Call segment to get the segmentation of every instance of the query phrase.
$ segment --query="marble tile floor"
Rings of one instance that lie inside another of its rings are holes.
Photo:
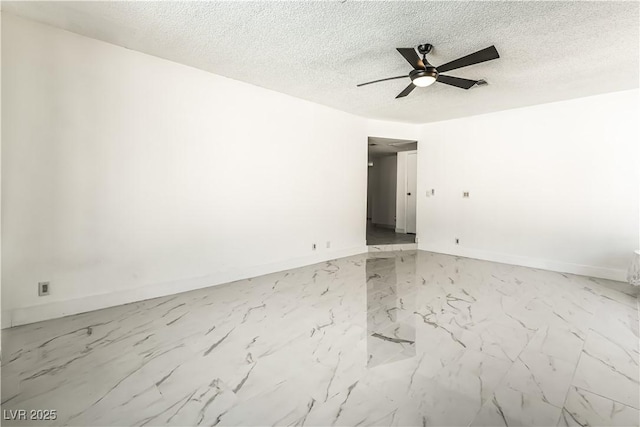
[[[55,421],[3,421],[3,425],[91,425],[144,426],[166,425],[455,426],[639,426],[638,299],[624,283],[418,251],[364,254],[242,281],[2,331],[2,410],[57,409]]]
[[[393,244],[371,245],[367,245],[368,252],[387,252],[414,251],[418,249],[418,243],[404,243],[402,244]]]

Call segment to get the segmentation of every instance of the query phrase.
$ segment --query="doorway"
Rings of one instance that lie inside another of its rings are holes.
[[[368,137],[368,144],[367,215],[367,245],[382,245],[415,243],[416,229],[417,141],[372,137]]]

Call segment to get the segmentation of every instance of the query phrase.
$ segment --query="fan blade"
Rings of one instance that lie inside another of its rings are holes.
[[[438,82],[446,84],[465,89],[469,89],[479,83],[478,81],[461,78],[449,76],[444,75],[440,74],[437,79]]]
[[[487,61],[499,58],[499,55],[494,45],[466,56],[460,58],[437,67],[438,72],[444,72],[468,66]]]
[[[415,69],[425,69],[424,63],[420,58],[416,52],[414,48],[397,48],[397,50],[411,65]]]
[[[396,96],[396,99],[399,98],[407,96],[410,92],[411,93],[416,86],[412,83],[404,89],[401,93]]]
[[[401,76],[393,77],[376,80],[360,84],[357,85],[357,87],[361,87],[362,86],[380,82],[397,79],[410,77],[407,75],[403,75]]]

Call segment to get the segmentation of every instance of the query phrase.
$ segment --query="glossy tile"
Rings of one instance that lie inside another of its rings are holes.
[[[565,426],[637,426],[639,421],[639,413],[638,409],[633,408],[575,387],[571,387],[558,425]]]
[[[593,330],[589,334],[579,360],[572,384],[577,387],[640,410],[640,378],[638,372],[638,353],[632,349],[633,343],[619,344]]]
[[[638,425],[638,310],[634,290],[617,282],[411,250],[391,252],[378,251],[204,289],[2,331],[2,409],[57,409],[58,418],[47,421],[2,420],[4,425],[400,425]]]
[[[505,385],[513,389],[537,398],[541,401],[558,407],[562,407],[573,376],[575,365],[561,359],[541,353],[524,350],[513,364],[505,379]]]
[[[471,424],[473,426],[484,426],[488,427],[503,426],[551,426],[556,425],[560,415],[561,409],[552,405],[538,398],[502,385],[495,392],[491,400],[485,403],[477,416]]]
[[[376,253],[377,252],[383,252],[406,251],[413,251],[417,250],[417,243],[393,243],[391,244],[377,244],[368,246],[368,252]]]

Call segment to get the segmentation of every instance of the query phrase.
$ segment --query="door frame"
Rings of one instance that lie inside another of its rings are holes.
[[[408,206],[408,194],[407,196],[409,179],[408,174],[408,160],[405,166],[404,181],[404,186],[405,190],[404,197],[404,216],[405,234],[412,234],[417,235],[417,195],[418,197],[417,190],[417,150],[405,151],[408,159],[408,155],[412,154],[416,155],[416,174],[415,178],[416,182],[415,194],[414,194],[416,202],[414,217],[416,218],[416,225],[414,233],[408,233],[408,215],[409,211]]]

